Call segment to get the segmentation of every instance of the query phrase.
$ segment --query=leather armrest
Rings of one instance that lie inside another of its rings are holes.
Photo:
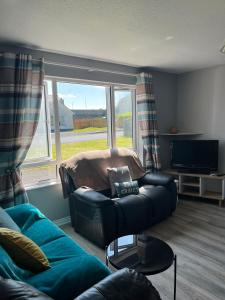
[[[96,206],[100,206],[113,205],[114,203],[112,200],[99,192],[97,192],[94,190],[88,187],[80,187],[73,192],[72,196],[73,196],[81,201],[85,202],[88,204]]]
[[[70,194],[75,190],[75,186],[72,179],[65,168],[62,166],[61,165],[59,169],[59,173],[61,180],[63,193],[63,197],[65,198],[69,197]]]
[[[22,300],[20,299],[29,300],[54,300],[48,296],[30,285],[24,282],[17,281],[10,279],[6,279],[0,278],[0,288],[1,294],[0,299],[3,300]]]
[[[140,179],[140,183],[146,185],[157,185],[168,186],[172,181],[173,183],[174,179],[172,176],[160,173],[149,173],[151,172],[147,173]]]
[[[148,300],[159,300],[161,299],[157,291],[150,282],[144,275],[139,273],[134,270],[130,270],[126,268],[114,273],[108,276],[88,290],[76,298],[76,300],[89,300],[87,299],[94,300],[125,300],[123,299],[131,300],[135,299]]]

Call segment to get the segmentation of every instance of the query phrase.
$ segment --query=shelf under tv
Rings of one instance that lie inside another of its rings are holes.
[[[183,195],[195,197],[205,198],[213,200],[217,200],[220,207],[224,203],[225,197],[225,175],[220,176],[214,175],[203,174],[195,173],[178,172],[177,170],[170,169],[164,171],[164,172],[173,176],[178,180],[178,194]]]
[[[190,182],[183,182],[182,184],[185,186],[198,187],[200,186],[200,183]]]
[[[201,135],[204,133],[190,132],[181,132],[183,131],[176,133],[175,134],[169,133],[160,133],[160,136],[174,136],[172,137],[181,136],[190,136]]]

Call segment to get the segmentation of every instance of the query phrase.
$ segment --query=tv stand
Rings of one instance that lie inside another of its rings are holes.
[[[197,169],[196,170],[186,169],[176,169],[178,170],[174,169],[171,169],[171,171],[175,171],[179,173],[180,175],[180,173],[185,174],[183,173],[188,174],[194,174],[209,175],[210,173],[211,172],[207,170],[205,171]]]
[[[194,173],[184,172],[177,171],[177,170],[170,169],[164,171],[164,172],[173,176],[178,180],[178,194],[181,195],[193,196],[197,197],[210,199],[217,200],[221,207],[225,199],[225,175],[218,174],[220,175],[212,174],[214,175]]]

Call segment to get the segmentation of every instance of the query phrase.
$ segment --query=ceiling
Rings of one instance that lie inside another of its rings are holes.
[[[225,54],[220,53],[219,50],[225,42],[225,0],[37,0],[0,0],[0,42],[24,45],[66,54],[97,59],[134,66],[148,66],[175,73],[179,73],[217,65],[225,64]]]

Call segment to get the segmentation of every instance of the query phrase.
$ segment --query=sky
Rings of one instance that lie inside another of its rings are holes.
[[[68,108],[73,109],[106,109],[106,88],[102,86],[79,84],[68,83],[62,82],[57,82],[57,88],[58,96],[64,99],[64,103]],[[47,81],[48,85],[48,94],[50,95],[52,94],[51,81]],[[117,95],[121,98],[127,95],[127,92],[121,92]]]

